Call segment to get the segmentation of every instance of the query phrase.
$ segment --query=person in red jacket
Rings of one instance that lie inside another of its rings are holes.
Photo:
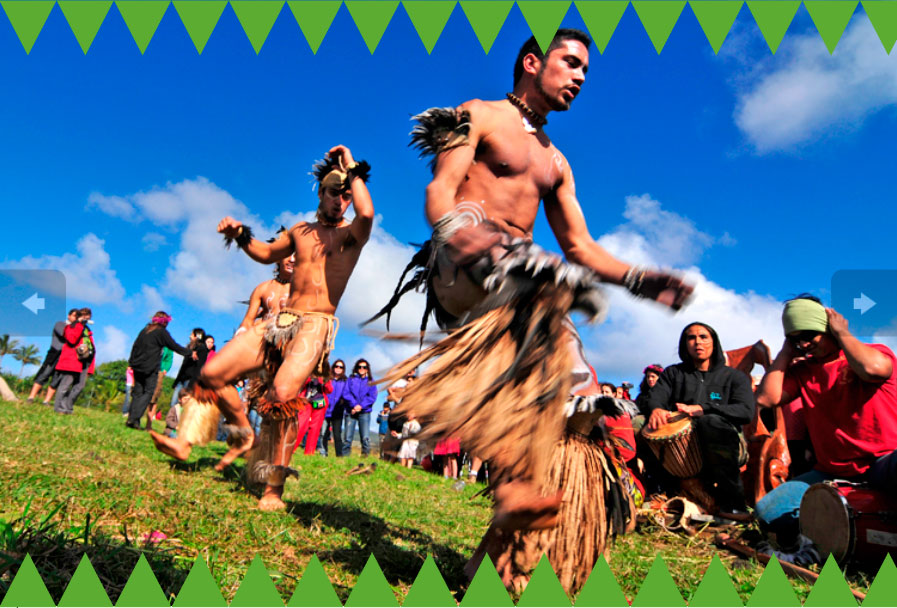
[[[78,311],[76,321],[66,326],[63,334],[64,340],[63,347],[58,361],[55,370],[60,376],[59,386],[55,396],[54,409],[58,414],[73,414],[74,403],[85,386],[88,375],[92,375],[95,370],[95,356],[96,352],[92,332],[88,325],[91,321],[92,311],[88,308],[83,308]]]
[[[328,396],[334,389],[331,381],[326,381],[320,376],[308,378],[300,395],[308,401],[309,406],[300,411],[298,415],[299,425],[294,450],[298,448],[303,438],[305,438],[304,455],[311,455],[315,452],[325,416],[329,403]]]

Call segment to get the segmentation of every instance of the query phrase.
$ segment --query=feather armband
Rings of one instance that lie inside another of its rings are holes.
[[[354,163],[349,166],[346,171],[347,176],[346,183],[350,184],[353,178],[357,177],[362,180],[362,182],[367,183],[370,177],[371,165],[366,161],[362,160]]]
[[[431,169],[435,169],[436,157],[441,153],[468,144],[470,129],[470,115],[468,111],[451,108],[439,108],[433,107],[411,118],[419,123],[411,130],[411,141],[409,145],[419,150],[421,158],[428,156],[432,156],[430,164]]]
[[[440,217],[433,225],[432,241],[437,247],[445,244],[458,230],[472,224],[470,215],[460,213],[456,211],[452,211]]]
[[[644,279],[647,273],[647,269],[642,266],[636,266],[634,265],[629,268],[624,275],[622,285],[633,295],[637,297],[643,297],[642,290]]]
[[[253,237],[252,229],[246,225],[242,225],[239,230],[236,237],[224,236],[225,247],[229,249],[233,243],[236,243],[238,247],[242,249],[248,246]]]

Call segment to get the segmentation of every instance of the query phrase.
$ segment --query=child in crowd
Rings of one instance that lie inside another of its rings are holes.
[[[386,455],[385,451],[388,442],[387,438],[390,432],[389,425],[389,418],[391,410],[387,402],[384,406],[376,420],[379,426],[379,443],[380,459],[386,459]]]
[[[185,403],[189,396],[187,392],[182,392],[176,404],[170,408],[166,416],[165,421],[166,426],[165,435],[172,438],[177,438],[177,428],[179,424],[179,420]]]
[[[409,411],[401,433],[391,432],[394,437],[403,439],[399,453],[399,458],[402,466],[408,468],[412,468],[416,459],[419,440],[411,438],[421,431],[420,423],[416,419],[414,413]]]

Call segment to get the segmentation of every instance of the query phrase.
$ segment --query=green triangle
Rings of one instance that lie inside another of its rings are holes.
[[[288,4],[313,53],[317,52],[341,5],[341,0],[288,0]]]
[[[258,54],[280,13],[284,4],[284,0],[231,0],[231,5],[235,13],[254,49]]]
[[[345,3],[369,50],[373,54],[399,4],[398,0],[346,0]]]
[[[632,0],[632,4],[656,50],[658,54],[662,51],[685,5],[685,0],[678,1],[674,0]]]
[[[517,608],[560,607],[571,608],[571,603],[545,553],[533,572],[530,580],[527,584],[517,604]]]
[[[222,596],[217,584],[203,558],[198,555],[188,575],[176,597],[173,606],[178,607],[226,607],[227,603]]]
[[[455,601],[444,580],[432,556],[429,553],[403,602],[402,607],[435,607],[456,606]]]
[[[284,603],[271,578],[260,556],[256,554],[231,603],[230,607],[248,607],[259,606],[283,608]]]
[[[84,53],[86,54],[112,4],[112,0],[58,0],[58,4]]]
[[[689,0],[689,4],[703,30],[715,53],[718,53],[743,4],[743,0],[730,1],[726,0]]]
[[[613,607],[628,606],[628,602],[610,568],[603,554],[598,560],[585,584],[576,598],[576,606],[601,607]]]
[[[604,52],[629,3],[628,0],[576,0],[575,4],[588,30],[600,53]]]
[[[543,53],[546,52],[571,4],[571,1],[545,0],[518,0],[517,4],[537,41]]]
[[[58,604],[59,608],[66,607],[111,607],[112,604],[101,583],[88,557],[84,553]]]
[[[173,0],[173,4],[198,52],[201,54],[226,6],[228,0]]]
[[[461,6],[475,34],[483,47],[484,52],[488,54],[496,38],[508,16],[514,4],[514,0],[460,0]]]
[[[514,604],[506,590],[489,556],[485,555],[460,603],[461,608],[476,607],[503,608],[514,608]]]
[[[801,604],[777,558],[773,555],[764,570],[747,604],[750,608],[778,606],[791,608],[793,607],[800,608]]]
[[[747,4],[772,53],[775,53],[800,6],[800,0],[747,0]]]
[[[368,606],[373,607],[398,607],[397,600],[373,554],[371,554],[368,559],[345,603],[346,607]]]
[[[632,603],[632,607],[643,606],[666,606],[671,607],[676,606],[685,607],[685,603],[671,576],[663,558],[658,554],[642,585]]]
[[[689,602],[689,607],[743,607],[742,602],[725,567],[716,553],[712,559],[697,589]]]
[[[116,607],[140,607],[144,606],[167,607],[170,603],[160,586],[145,556],[141,554],[131,574],[116,603]]]
[[[342,604],[335,592],[326,574],[320,561],[316,555],[313,555],[302,577],[299,581],[293,594],[287,605],[292,608],[309,607],[321,607],[342,608]]]
[[[804,4],[831,55],[837,45],[858,5],[858,0],[851,2],[843,0],[805,0]]]
[[[138,47],[143,55],[160,23],[170,3],[169,0],[116,0],[115,3],[133,38]]]
[[[456,0],[403,0],[403,5],[418,34],[428,53],[431,53],[438,39],[445,27],[456,4]]]
[[[863,608],[892,606],[897,595],[897,570],[890,554],[886,554],[885,558],[878,572],[869,588],[865,599],[862,604]]]
[[[26,554],[24,559],[9,587],[2,601],[0,607],[39,607],[54,606],[54,603],[30,555]]]
[[[863,0],[862,5],[881,41],[887,53],[889,54],[897,41],[897,3],[892,0]]]
[[[54,5],[54,0],[1,0],[0,5],[4,10],[26,53],[30,52]]]
[[[804,608],[815,607],[838,607],[857,606],[857,601],[854,597],[834,557],[830,553],[819,575],[803,605]]]

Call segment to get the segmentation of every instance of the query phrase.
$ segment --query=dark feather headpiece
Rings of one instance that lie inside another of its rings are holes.
[[[329,156],[325,156],[324,158],[316,162],[313,166],[311,174],[319,186],[332,174],[338,177],[341,189],[348,187],[348,180],[349,174],[358,177],[365,183],[369,180],[371,168],[367,161],[357,161],[355,166],[348,173],[341,164],[338,158],[333,158]]]

